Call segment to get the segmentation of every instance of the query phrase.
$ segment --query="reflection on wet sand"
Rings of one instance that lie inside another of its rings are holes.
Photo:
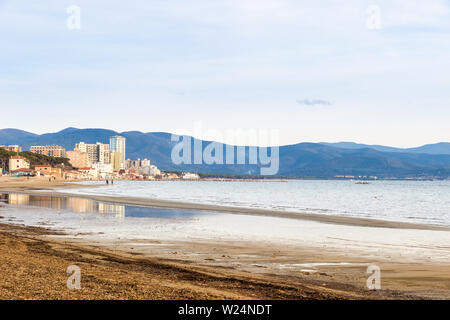
[[[142,217],[165,218],[186,218],[201,214],[192,211],[165,209],[117,204],[76,197],[44,196],[13,193],[0,193],[0,201],[11,205],[28,206],[32,206],[57,210],[67,210],[78,213],[94,213],[115,215],[116,218],[134,217],[137,218]]]
[[[5,202],[12,205],[19,205],[34,206],[58,210],[68,210],[79,213],[87,213],[114,214],[119,217],[125,217],[125,206],[118,204],[112,204],[94,201],[88,199],[65,197],[60,197],[38,196],[22,194],[1,194],[0,198]]]

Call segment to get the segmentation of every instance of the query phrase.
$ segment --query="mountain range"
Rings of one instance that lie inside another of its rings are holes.
[[[428,154],[450,154],[450,143],[444,142],[433,144],[428,144],[423,146],[412,148],[398,148],[386,146],[378,145],[372,145],[360,144],[352,142],[342,142],[332,143],[322,142],[321,144],[334,147],[348,149],[361,149],[368,148],[384,152],[393,152],[412,153],[417,154],[421,153]]]
[[[339,142],[337,143],[301,143],[279,147],[279,176],[329,178],[337,175],[376,176],[383,178],[391,177],[402,178],[433,177],[450,178],[450,143],[445,142],[406,149],[377,145],[367,145],[350,142]],[[171,141],[171,133],[155,132],[144,133],[137,131],[118,132],[104,129],[86,129],[68,128],[55,133],[48,133],[40,135],[16,129],[0,129],[0,145],[17,144],[22,146],[24,150],[28,150],[30,146],[35,145],[58,144],[71,151],[77,143],[81,141],[88,143],[109,143],[109,138],[114,135],[121,135],[127,139],[126,147],[127,159],[146,158],[163,170],[188,171],[216,174],[260,174],[261,164],[248,164],[248,148],[245,155],[246,164],[238,165],[174,164],[171,158],[172,149],[176,142]],[[196,140],[202,143],[203,149],[211,142]]]

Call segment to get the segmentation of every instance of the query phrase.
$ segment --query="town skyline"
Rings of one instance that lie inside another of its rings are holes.
[[[21,145],[16,144],[0,145],[0,149],[7,152],[8,161],[4,160],[0,162],[0,177],[5,172],[13,176],[48,176],[49,180],[59,178],[67,180],[73,180],[86,179],[91,180],[104,179],[108,182],[117,179],[151,180],[157,178],[162,179],[163,177],[171,179],[180,177],[177,175],[174,176],[160,171],[157,166],[151,164],[150,160],[146,158],[142,159],[126,159],[126,138],[116,135],[109,138],[110,144],[105,144],[98,142],[91,144],[81,141],[73,146],[73,150],[67,150],[62,146],[54,144],[39,144],[30,146],[28,151],[32,154],[44,156],[48,158],[38,159],[31,158],[25,154]],[[195,175],[188,175],[184,174],[182,177],[198,177]]]

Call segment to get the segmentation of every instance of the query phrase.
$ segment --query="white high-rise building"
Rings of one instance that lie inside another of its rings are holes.
[[[150,167],[151,163],[149,159],[144,159],[142,160],[139,158],[136,160],[127,159],[125,162],[124,169],[128,169],[135,168],[133,169],[139,168]]]
[[[83,142],[81,142],[77,144],[76,143],[75,150],[82,152],[87,153],[90,164],[98,163],[100,162],[101,163],[110,164],[111,160],[110,150],[109,149],[109,145],[107,144],[103,144],[98,142],[95,144],[87,144]]]
[[[121,136],[112,136],[114,137],[110,137],[110,150],[114,152],[120,152],[121,156],[121,168],[123,169],[125,164],[126,154],[126,138],[125,138]]]

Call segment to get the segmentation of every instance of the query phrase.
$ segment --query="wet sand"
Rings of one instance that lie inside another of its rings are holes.
[[[369,258],[350,256],[344,251],[295,246],[236,241],[166,241],[117,239],[117,241],[86,240],[80,235],[75,237],[40,228],[4,224],[0,224],[0,270],[3,275],[0,279],[0,298],[5,299],[237,299],[385,299],[450,298],[450,267],[448,263],[411,262],[386,258],[376,263],[382,270],[382,291],[370,291],[366,288],[367,266],[372,263]],[[39,194],[64,196],[50,189],[65,186],[64,182],[32,181],[17,181],[7,182],[0,177],[0,190],[14,192],[25,192],[33,190]],[[104,201],[139,205],[209,210],[214,206],[201,206],[146,199],[128,198],[97,197],[74,195]],[[351,218],[337,223],[364,226],[381,226],[377,223],[386,223],[389,228],[434,230],[434,226],[422,226]],[[66,268],[74,263],[82,269],[82,289],[74,291],[66,289]],[[278,215],[273,211],[257,210],[240,212],[242,209],[232,208],[236,214]],[[325,217],[325,220],[314,220],[319,222],[334,223],[334,217]],[[312,262],[316,264],[311,266],[303,262]],[[216,211],[229,211],[219,207]]]

